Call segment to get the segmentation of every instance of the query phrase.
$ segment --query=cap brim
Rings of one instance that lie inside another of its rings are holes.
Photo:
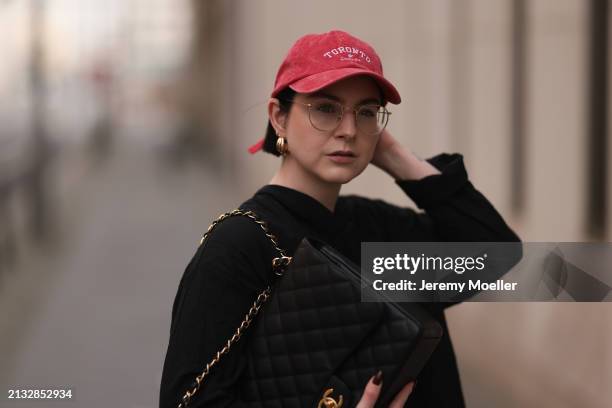
[[[395,87],[387,80],[383,77],[371,71],[359,68],[342,68],[318,73],[304,78],[290,84],[289,87],[299,93],[310,93],[315,92],[334,83],[347,78],[360,75],[365,75],[375,80],[382,90],[386,100],[394,104],[400,104],[401,98]]]

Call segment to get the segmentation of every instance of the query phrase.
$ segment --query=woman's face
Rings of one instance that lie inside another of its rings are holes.
[[[357,76],[342,80],[312,94],[297,94],[286,121],[284,134],[289,145],[289,153],[284,159],[292,172],[292,177],[306,177],[329,183],[341,184],[346,183],[361,173],[371,161],[380,135],[362,132],[356,125],[354,109],[365,104],[381,104],[380,91],[373,80],[365,76]],[[319,106],[326,101],[331,102],[338,102],[345,107],[343,118],[335,130],[322,131],[314,128],[309,119],[309,108],[303,104],[315,103]]]

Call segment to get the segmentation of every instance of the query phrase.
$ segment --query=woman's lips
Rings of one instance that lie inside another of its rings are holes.
[[[353,162],[356,158],[356,156],[351,152],[337,151],[327,155],[330,159],[336,163],[341,164],[345,164]]]

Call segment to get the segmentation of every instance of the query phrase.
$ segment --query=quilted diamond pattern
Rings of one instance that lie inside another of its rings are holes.
[[[333,388],[344,396],[345,406],[354,405],[359,398],[368,379],[379,369],[383,369],[385,381],[378,406],[385,407],[401,387],[416,376],[437,344],[441,334],[441,327],[416,304],[404,304],[361,302],[359,269],[322,242],[306,237],[295,252],[292,263],[274,288],[273,295],[264,307],[246,338],[249,343],[248,368],[244,376],[243,399],[252,407],[316,407],[325,389]]]

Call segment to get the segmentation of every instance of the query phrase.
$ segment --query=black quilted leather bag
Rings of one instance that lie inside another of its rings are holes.
[[[248,342],[248,367],[243,376],[242,398],[248,406],[272,408],[352,407],[358,402],[368,380],[379,370],[383,370],[383,385],[376,407],[386,407],[404,385],[415,379],[436,346],[442,334],[442,327],[416,303],[361,302],[362,284],[358,267],[325,243],[311,238],[304,238],[291,258],[286,256],[267,229],[266,225],[252,213],[236,210],[220,217],[217,222],[231,215],[246,215],[259,223],[281,255],[273,261],[274,267],[284,269],[282,277],[260,295],[235,334],[196,380],[193,389],[183,396],[180,408],[186,406],[212,368],[253,321],[253,326],[245,337]],[[265,301],[265,306],[260,314],[254,319]],[[214,228],[214,222],[207,234]]]

